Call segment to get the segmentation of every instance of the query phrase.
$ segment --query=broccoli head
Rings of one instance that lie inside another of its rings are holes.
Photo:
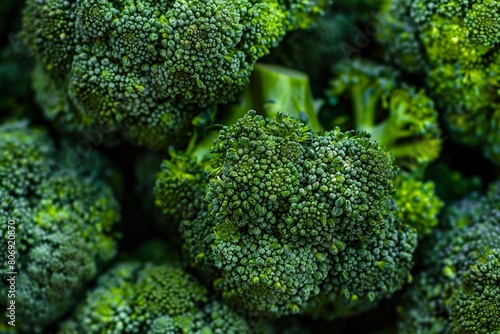
[[[356,60],[349,63],[341,63],[336,68],[336,75],[333,79],[328,94],[329,105],[325,107],[325,112],[331,113],[334,119],[333,124],[342,124],[343,126],[367,131],[377,140],[381,146],[387,146],[396,159],[396,163],[401,167],[412,170],[420,167],[424,167],[438,157],[442,147],[441,133],[438,123],[438,114],[431,99],[426,95],[424,91],[400,82],[398,72],[390,67],[375,64],[365,60]],[[346,104],[353,106],[347,110],[342,107]]]
[[[245,320],[227,306],[210,296],[207,290],[189,274],[176,265],[169,263],[158,265],[150,262],[122,261],[98,279],[96,288],[87,293],[86,299],[77,309],[71,318],[62,324],[59,333],[64,334],[92,333],[99,334],[117,334],[146,333],[150,334],[177,333],[235,333],[249,333],[250,329]]]
[[[428,254],[424,259],[424,268],[408,291],[400,307],[401,317],[399,326],[401,333],[421,333],[425,332],[442,333],[495,333],[500,331],[499,287],[500,283],[500,182],[493,183],[485,196],[472,195],[453,205],[446,211],[440,228],[432,236],[427,248]]]
[[[278,44],[288,29],[293,28],[306,17],[318,16],[327,1],[291,1],[209,0],[200,2],[176,1],[156,1],[92,0],[76,1],[46,0],[40,1],[28,0],[25,10],[23,35],[31,49],[52,77],[61,81],[78,111],[98,121],[118,125],[133,141],[155,148],[163,146],[174,138],[185,134],[185,126],[201,111],[210,106],[231,101],[247,84],[255,62]]]
[[[407,0],[402,11],[400,1],[388,1],[388,9],[387,20],[394,23],[385,25],[384,33],[380,37],[381,41],[391,49],[390,45],[396,45],[400,48],[391,54],[396,60],[404,56],[409,59],[419,59],[425,61],[425,66],[409,67],[404,59],[400,61],[406,69],[415,70],[425,68],[425,77],[431,93],[445,113],[445,121],[454,139],[465,144],[482,147],[486,156],[495,163],[500,163],[500,114],[497,107],[499,99],[497,88],[498,84],[499,58],[499,46],[500,36],[498,29],[500,3],[496,1]],[[404,45],[403,40],[412,42]],[[416,48],[415,43],[421,46]]]
[[[81,294],[86,284],[94,278],[100,269],[114,257],[117,247],[116,240],[118,235],[112,230],[119,217],[119,207],[109,186],[94,168],[90,171],[86,164],[61,168],[61,153],[56,149],[46,133],[42,130],[29,128],[26,122],[4,123],[0,128],[0,216],[5,223],[1,228],[6,244],[8,236],[15,230],[15,269],[10,268],[5,260],[3,267],[3,272],[17,271],[16,286],[17,319],[21,330],[32,333],[41,332],[44,326],[49,325],[67,312]],[[7,295],[4,284],[1,289]],[[13,221],[13,225],[8,225],[7,221]]]
[[[184,215],[180,227],[184,240],[184,250],[191,263],[204,280],[219,290],[226,301],[243,310],[277,316],[303,312],[314,303],[315,313],[321,303],[326,311],[328,303],[320,300],[313,302],[313,297],[327,292],[349,305],[352,312],[365,301],[371,302],[371,306],[401,287],[408,277],[412,256],[416,241],[416,231],[395,220],[396,208],[391,198],[394,191],[393,182],[397,169],[389,152],[379,147],[369,134],[361,130],[344,132],[338,130],[314,132],[310,127],[285,114],[277,113],[274,118],[265,118],[251,111],[230,126],[225,126],[218,132],[211,149],[208,163],[191,157],[190,175],[186,178],[180,173],[167,169],[158,174],[157,188],[164,187],[157,194],[157,203],[168,206],[162,193],[168,190],[169,184],[185,186],[182,193],[189,195],[193,204],[193,196],[201,196],[198,214]],[[387,289],[378,288],[360,280],[352,285],[344,284],[349,295],[339,289],[334,277],[358,276],[356,264],[362,261],[373,266],[373,275],[380,275],[369,282],[377,281]],[[329,311],[337,316],[350,313],[339,309]],[[364,258],[358,257],[371,251],[375,254]],[[348,300],[359,300],[357,306],[349,304]],[[386,247],[387,251],[380,252],[380,247]]]

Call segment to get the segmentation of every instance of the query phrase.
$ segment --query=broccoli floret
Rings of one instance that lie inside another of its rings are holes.
[[[395,181],[395,187],[397,190],[393,197],[399,209],[397,216],[403,221],[417,230],[419,238],[430,233],[433,228],[438,225],[438,214],[443,206],[443,203],[440,198],[435,192],[435,184],[431,181],[424,182],[420,180],[415,176],[404,172],[399,174]]]
[[[277,316],[303,312],[313,303],[313,297],[326,292],[344,302],[344,296],[340,290],[331,291],[331,284],[341,263],[371,261],[380,286],[352,287],[352,295],[360,294],[359,305],[366,295],[371,304],[365,308],[373,307],[382,299],[401,287],[408,277],[413,252],[416,242],[415,230],[394,222],[396,208],[390,198],[394,190],[392,182],[397,173],[389,152],[383,149],[364,131],[342,132],[338,129],[317,133],[299,121],[281,113],[276,114],[274,119],[264,118],[251,111],[232,125],[223,127],[218,133],[210,152],[209,165],[198,170],[205,177],[184,179],[186,188],[195,187],[193,191],[200,192],[200,184],[206,195],[200,199],[200,210],[195,218],[182,221],[180,227],[184,240],[184,250],[192,265],[203,278],[221,292],[224,299],[240,309]],[[157,184],[182,183],[182,175],[164,171],[158,175]],[[388,250],[383,260],[380,256],[356,260],[357,256],[369,249],[378,255],[383,244]],[[333,316],[347,315],[349,311],[341,311],[340,306]],[[356,306],[343,306],[355,314]],[[160,204],[164,201],[157,193],[157,200]],[[322,302],[326,314],[328,302]],[[356,276],[354,265],[351,273]],[[392,258],[393,254],[402,258]]]
[[[84,113],[80,112],[71,101],[67,93],[67,80],[60,78],[52,78],[41,62],[38,62],[34,67],[32,75],[33,86],[35,93],[35,99],[37,103],[43,110],[46,118],[59,128],[63,128],[65,132],[80,131],[84,130],[95,124],[94,120]]]
[[[62,152],[58,152],[46,133],[41,130],[29,128],[26,122],[5,123],[0,126],[0,217],[5,223],[1,228],[6,244],[11,226],[15,227],[15,269],[10,268],[5,260],[2,266],[3,272],[17,271],[16,282],[16,325],[25,332],[36,333],[62,316],[72,307],[82,293],[86,284],[94,278],[101,268],[115,256],[117,233],[112,230],[119,217],[119,207],[109,186],[97,172],[96,164],[90,170],[85,163],[68,167],[62,167]],[[7,295],[7,285],[2,285],[2,294]],[[13,225],[6,224],[10,220],[14,221]]]
[[[160,174],[162,177],[157,178],[156,184],[154,190],[156,199],[156,203],[162,210],[166,217],[176,222],[194,219],[203,205],[204,198],[210,165],[206,159],[199,162],[186,154],[177,154],[174,149],[169,150],[170,158],[162,161]]]
[[[423,91],[411,86],[398,82],[399,73],[392,68],[372,63],[366,60],[356,60],[350,63],[342,63],[336,67],[336,75],[331,83],[331,88],[328,92],[329,106],[324,110],[335,115],[334,124],[339,124],[344,117],[343,126],[367,131],[378,141],[381,146],[387,146],[395,157],[398,165],[406,169],[415,169],[424,167],[438,157],[442,147],[441,133],[438,123],[438,115],[433,102]],[[341,102],[353,107],[346,111],[341,108]]]
[[[424,258],[424,270],[409,289],[401,306],[400,333],[421,333],[425,332],[442,333],[495,333],[500,331],[500,314],[498,289],[500,276],[499,256],[500,252],[500,182],[493,183],[485,196],[472,195],[449,207],[445,214],[440,229],[433,233],[426,249],[428,253]]]
[[[288,30],[305,29],[326,11],[332,4],[334,0],[278,0],[278,2],[287,15],[286,25]]]
[[[158,265],[148,262],[125,261],[117,264],[108,272],[99,278],[96,288],[88,293],[85,300],[77,309],[71,319],[63,323],[59,333],[64,334],[94,333],[105,334],[116,334],[147,333],[151,334],[170,333],[249,333],[250,329],[245,320],[227,306],[210,296],[207,290],[190,275],[175,264],[167,263]]]
[[[156,148],[169,143],[172,139],[185,134],[185,124],[190,125],[190,120],[206,107],[231,101],[247,84],[255,62],[278,44],[288,29],[295,29],[318,16],[329,1],[289,1],[211,0],[200,2],[173,1],[159,2],[148,0],[142,2],[85,0],[81,1],[46,0],[40,1],[28,0],[24,15],[24,37],[34,53],[52,76],[61,78],[70,97],[79,111],[94,119],[124,128],[123,132],[135,142]]]
[[[392,29],[392,25],[386,25],[381,40],[387,40],[386,45],[399,45],[401,49],[391,53],[396,60],[401,55],[412,55],[411,59],[420,59],[426,62],[425,66],[413,68],[417,70],[423,69],[429,89],[439,106],[445,113],[445,121],[454,139],[465,144],[482,147],[487,158],[498,164],[500,160],[500,116],[497,105],[499,99],[496,87],[498,86],[499,56],[498,44],[500,35],[497,26],[500,19],[499,11],[500,5],[495,1],[406,0],[404,10],[400,10],[401,1],[388,1],[390,9],[387,16],[400,29]],[[412,40],[411,46],[418,42],[420,48],[406,48],[395,41]],[[400,62],[406,66],[405,59]]]

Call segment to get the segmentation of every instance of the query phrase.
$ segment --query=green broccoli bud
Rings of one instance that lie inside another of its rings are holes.
[[[335,256],[334,261],[335,265],[330,269],[329,278],[325,281],[323,289],[325,293],[320,295],[311,303],[311,307],[308,311],[316,316],[320,315],[328,319],[334,319],[340,316],[352,316],[375,308],[381,300],[389,297],[402,288],[405,283],[411,281],[410,271],[413,265],[413,255],[417,242],[417,232],[408,225],[403,225],[400,220],[389,218],[388,223],[388,228],[380,233],[373,242],[356,244]]]
[[[261,2],[242,0],[231,1],[211,0],[200,3],[188,3],[184,1],[157,3],[150,1],[134,4],[124,1],[103,1],[89,0],[73,2],[58,0],[28,0],[25,8],[23,36],[33,52],[51,77],[58,78],[63,92],[70,92],[64,100],[69,100],[75,106],[59,110],[63,119],[65,113],[73,113],[67,117],[71,122],[78,113],[101,123],[115,125],[129,140],[156,149],[172,145],[180,147],[187,142],[175,142],[179,138],[189,139],[192,131],[192,120],[202,111],[217,104],[231,102],[248,83],[255,62],[266,54],[281,41],[287,30],[307,24],[308,18],[316,18],[330,1],[286,1],[282,3],[276,0]],[[54,111],[42,104],[48,114],[53,115]]]

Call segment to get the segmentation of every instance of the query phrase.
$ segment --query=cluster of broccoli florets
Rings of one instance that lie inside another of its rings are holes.
[[[389,51],[390,56],[403,70],[424,75],[426,83],[433,96],[445,114],[445,121],[454,139],[466,144],[482,147],[486,156],[495,163],[500,163],[500,116],[497,105],[499,100],[498,91],[499,51],[498,46],[499,40],[498,24],[500,20],[499,1],[404,0],[406,1],[386,1],[386,22],[379,38]]]
[[[500,118],[498,98],[500,0],[361,0],[337,2],[330,0],[4,0],[0,5],[0,225],[3,240],[0,333],[119,334],[228,334],[357,333],[500,333]]]
[[[198,2],[174,1],[100,1],[96,0],[76,1],[49,0],[45,1],[28,0],[24,13],[23,35],[39,63],[35,76],[37,80],[36,90],[45,95],[47,86],[58,94],[59,103],[55,106],[52,99],[38,99],[43,110],[50,115],[56,114],[61,126],[81,128],[94,123],[112,123],[135,142],[157,149],[173,143],[182,145],[181,135],[191,128],[193,118],[204,109],[217,104],[230,102],[247,84],[255,62],[278,44],[286,32],[306,25],[323,11],[329,1],[286,1],[214,0]]]
[[[90,158],[91,162],[72,167],[66,166],[63,152],[58,151],[45,131],[29,127],[26,122],[10,122],[0,125],[0,210],[2,238],[6,248],[9,240],[11,259],[2,262],[2,273],[17,272],[16,295],[18,327],[27,332],[36,333],[62,316],[80,299],[86,286],[117,253],[117,234],[115,226],[120,217],[119,205],[106,178],[106,170],[99,171],[99,156]],[[7,296],[7,286],[1,286],[3,296]],[[7,299],[2,299],[2,307],[11,306],[3,303]]]
[[[497,333],[500,327],[500,183],[491,184],[485,196],[480,196],[476,193],[465,198],[449,207],[444,214],[442,223],[429,240],[429,244],[423,257],[425,270],[416,277],[414,283],[407,292],[400,307],[401,317],[399,325],[401,333],[439,333],[443,332],[460,333]]]
[[[279,315],[308,312],[315,314],[328,313],[331,318],[372,308],[382,299],[391,295],[409,279],[420,224],[435,225],[435,215],[441,204],[437,199],[420,205],[432,212],[419,214],[419,204],[409,192],[426,193],[432,198],[432,189],[416,181],[403,181],[397,199],[392,197],[397,170],[389,151],[382,148],[363,130],[343,132],[338,129],[316,133],[308,126],[284,114],[278,114],[275,119],[264,118],[251,110],[233,125],[220,129],[210,151],[210,158],[198,161],[193,156],[173,154],[171,159],[164,162],[156,184],[157,201],[170,220],[181,220],[180,229],[185,241],[185,251],[192,265],[204,279],[210,281],[229,303],[245,310]],[[402,204],[401,211],[395,202]]]

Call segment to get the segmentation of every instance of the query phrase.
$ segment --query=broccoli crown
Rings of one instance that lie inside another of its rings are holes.
[[[78,112],[102,122],[120,125],[132,140],[157,149],[183,132],[192,118],[204,108],[233,100],[236,94],[247,85],[255,62],[278,44],[288,29],[304,24],[306,17],[316,17],[328,3],[324,1],[255,1],[245,0],[188,2],[184,0],[158,2],[149,0],[136,3],[122,0],[103,1],[91,0],[78,1],[46,0],[40,1],[28,0],[24,14],[24,36],[32,50],[52,77],[62,78],[63,91],[67,91]]]
[[[381,146],[387,146],[395,157],[398,165],[407,169],[413,169],[427,165],[438,157],[442,146],[441,134],[438,123],[438,114],[434,107],[434,103],[423,91],[397,81],[399,73],[392,68],[361,60],[356,60],[349,63],[341,63],[336,68],[336,75],[331,83],[331,88],[328,92],[331,107],[335,110],[326,109],[336,115],[335,124],[339,124],[339,118],[348,118],[342,123],[349,127],[364,130],[372,134]],[[351,117],[351,108],[347,112],[337,108],[338,104],[347,100],[351,102],[353,113]]]
[[[100,268],[114,257],[117,247],[116,243],[117,235],[111,230],[119,218],[119,207],[107,183],[95,174],[90,172],[84,164],[73,168],[61,169],[58,162],[60,153],[56,150],[46,133],[37,129],[30,129],[25,122],[4,124],[0,126],[0,215],[6,224],[1,227],[6,245],[8,236],[12,231],[6,221],[14,220],[16,257],[14,270],[5,261],[2,266],[3,272],[17,271],[16,300],[19,305],[17,315],[23,331],[36,333],[64,314],[75,302],[87,283],[94,278]],[[6,293],[4,284],[2,291]]]
[[[85,300],[77,309],[71,319],[63,323],[60,330],[60,334],[95,333],[113,334],[144,333],[152,334],[169,333],[249,333],[249,328],[245,320],[225,305],[210,297],[207,290],[190,275],[175,265],[169,264],[156,265],[151,263],[129,261],[118,263],[108,272],[99,278],[96,288],[88,293]]]
[[[435,184],[431,181],[423,182],[413,175],[403,172],[398,175],[395,182],[395,186],[397,190],[393,197],[399,209],[397,216],[403,221],[417,230],[419,237],[429,234],[434,227],[438,225],[438,214],[443,206],[443,201],[435,194]]]
[[[209,115],[199,119],[200,126],[192,137],[188,148],[183,151],[170,148],[170,158],[163,162],[160,175],[157,179],[155,189],[156,203],[162,210],[169,222],[178,222],[186,219],[190,220],[194,219],[203,205],[209,173],[212,168],[209,157],[210,149],[219,133],[215,128],[215,124],[219,123],[229,125],[234,123],[251,109],[272,118],[282,109],[289,111],[290,116],[297,118],[310,125],[312,129],[319,130],[321,126],[317,118],[308,77],[304,73],[280,66],[257,63],[250,79],[250,85],[243,90],[237,103],[231,104],[217,114],[217,120]],[[177,224],[161,224],[166,227]]]
[[[415,243],[414,231],[402,229],[404,235],[394,236],[393,216],[396,209],[390,198],[394,190],[392,183],[397,171],[389,152],[381,147],[364,131],[341,132],[337,127],[334,131],[314,133],[309,126],[279,112],[274,119],[264,118],[251,111],[232,125],[223,127],[214,141],[210,156],[211,171],[204,180],[206,191],[206,200],[196,218],[181,221],[181,233],[185,241],[184,248],[192,264],[206,281],[211,282],[227,301],[246,311],[280,315],[303,312],[311,301],[327,283],[340,265],[349,262],[344,258],[365,252],[349,250],[367,247],[379,248],[383,243],[392,252],[383,252],[385,261],[375,255],[371,260],[402,264],[397,267],[378,265],[379,271],[387,270],[387,276],[380,275],[389,290],[370,290],[376,297],[371,300],[374,304],[400,287],[405,279],[396,284],[389,282],[395,276],[407,276],[409,267],[398,258],[391,259],[399,246],[406,251],[398,254],[410,263]],[[364,295],[369,287],[353,288],[353,294]],[[161,179],[173,177],[173,173],[159,174],[159,182],[168,183]],[[338,290],[330,294],[343,298]],[[199,187],[197,181],[187,185]]]
[[[496,163],[500,163],[500,116],[497,106],[499,98],[497,93],[499,64],[499,51],[498,46],[500,35],[498,28],[500,3],[493,1],[407,0],[405,4],[405,10],[399,10],[400,2],[390,1],[388,6],[393,8],[388,13],[389,20],[399,26],[400,30],[391,30],[391,26],[387,24],[386,35],[390,36],[388,44],[397,44],[393,40],[406,40],[417,41],[421,46],[419,50],[407,48],[401,55],[414,53],[414,59],[424,59],[426,63],[426,79],[432,93],[439,105],[446,113],[445,119],[454,139],[466,144],[483,147],[486,157]],[[394,57],[398,59],[398,54],[394,52]]]
[[[485,196],[470,196],[448,208],[443,219],[442,227],[432,236],[428,246],[429,255],[425,257],[424,263],[425,269],[417,278],[415,284],[411,286],[401,307],[402,316],[399,324],[402,333],[430,332],[437,333],[497,333],[500,329],[499,296],[498,292],[500,273],[499,259],[500,229],[500,182],[491,185]]]

